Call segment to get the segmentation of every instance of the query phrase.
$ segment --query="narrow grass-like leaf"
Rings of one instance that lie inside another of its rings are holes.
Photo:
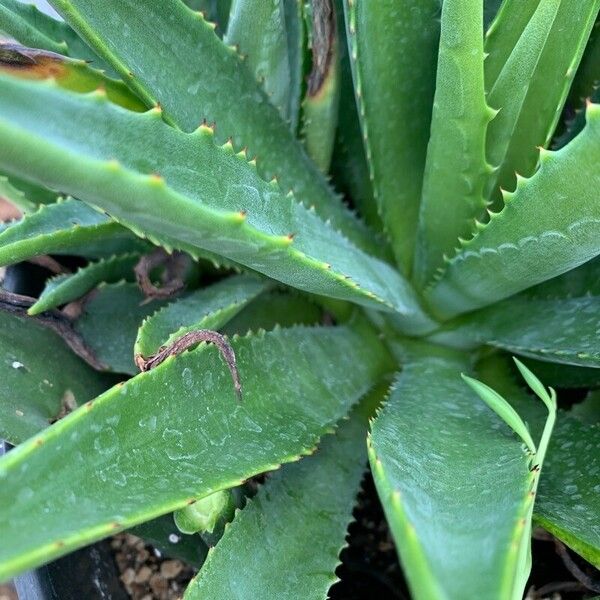
[[[333,225],[356,243],[376,254],[380,250],[370,232],[351,214],[331,191],[325,179],[294,138],[286,122],[282,119],[236,51],[222,42],[201,14],[192,12],[179,0],[165,0],[151,5],[133,0],[113,0],[100,3],[93,0],[52,0],[51,4],[79,34],[121,74],[124,80],[151,106],[159,103],[163,109],[165,118],[186,131],[194,131],[202,122],[215,123],[217,139],[221,142],[231,139],[236,149],[246,148],[251,157],[257,157],[258,170],[265,179],[278,178],[284,191],[292,190],[298,201],[314,208],[323,219],[331,219]],[[161,31],[163,39],[157,44],[156,31]],[[190,50],[194,58],[190,61]]]
[[[216,348],[205,346],[169,359],[153,369],[115,387],[0,459],[0,504],[4,507],[0,517],[0,537],[13,541],[0,549],[0,580],[113,533],[184,506],[215,491],[232,487],[253,475],[273,469],[312,451],[316,443],[389,368],[387,354],[374,334],[368,338],[343,327],[315,329],[297,328],[232,340],[245,396],[241,404],[235,400],[230,374]]]
[[[483,195],[484,184],[492,169],[486,164],[485,151],[486,128],[495,114],[486,104],[484,84],[484,62],[482,28],[483,0],[445,0],[442,11],[441,32],[437,71],[437,80],[420,209],[414,272],[414,277],[420,287],[424,286],[443,263],[445,255],[451,254],[457,243],[458,238],[467,236],[473,231],[475,219],[482,219],[486,206]]]
[[[600,327],[600,295],[558,299],[533,299],[520,295],[457,319],[431,336],[434,341],[465,349],[487,344],[529,357],[576,366],[600,368],[600,341],[596,332]]]
[[[518,598],[515,588],[521,581],[524,560],[519,551],[522,542],[529,543],[527,536],[527,517],[533,502],[530,492],[534,484],[535,474],[529,471],[529,459],[520,441],[502,422],[460,379],[460,373],[470,367],[466,356],[430,347],[423,351],[417,348],[399,376],[387,403],[373,422],[369,445],[370,460],[375,480],[414,598],[419,599]]]
[[[84,300],[80,315],[75,322],[75,328],[100,361],[111,371],[133,375],[140,371],[134,362],[134,346],[138,329],[144,320],[165,304],[165,300],[154,300],[149,302],[136,284],[122,282],[115,284],[102,284]],[[120,316],[116,320],[115,315],[117,311]]]
[[[446,318],[501,300],[535,284],[557,276],[589,260],[600,253],[600,206],[595,195],[600,183],[600,105],[590,105],[587,110],[587,123],[583,132],[567,146],[557,152],[544,151],[539,170],[528,180],[520,179],[516,192],[505,195],[506,206],[500,213],[492,215],[491,220],[450,259],[439,279],[425,293],[439,316]]]
[[[546,360],[539,360],[521,356],[524,363],[532,370],[536,373],[538,377],[548,385],[559,388],[576,389],[586,388],[587,389],[600,387],[600,369],[575,366],[562,363],[550,362]],[[552,355],[548,358],[552,359]]]
[[[497,392],[487,385],[462,373],[462,378],[477,395],[517,434],[526,445],[532,454],[536,452],[536,446],[525,424],[521,418],[511,405]]]
[[[484,0],[484,28],[487,30],[496,16],[500,7],[502,3],[502,0]]]
[[[497,77],[488,88],[488,104],[501,111],[489,126],[487,141],[487,159],[498,169],[489,181],[488,194],[496,193],[497,205],[501,203],[499,188],[513,190],[516,184],[515,173],[527,177],[532,175],[538,163],[539,147],[547,147],[556,126],[592,27],[600,7],[600,0],[582,0],[574,4],[566,0],[541,0],[537,8]],[[536,2],[513,2],[508,4],[532,5]],[[507,5],[507,16],[512,12]],[[528,11],[519,7],[517,11]]]
[[[231,277],[207,287],[195,291],[168,304],[144,320],[138,332],[134,352],[144,357],[149,357],[155,354],[161,346],[166,345],[190,331],[197,329],[219,329],[256,297],[270,287],[270,283],[251,276],[241,275]]]
[[[600,528],[598,524],[598,514],[600,510],[600,496],[598,492],[598,474],[600,470],[600,428],[598,421],[591,423],[582,422],[573,412],[559,411],[553,435],[549,445],[539,485],[538,495],[534,508],[534,520],[594,565],[600,568]],[[531,396],[516,384],[510,369],[510,362],[504,357],[489,357],[478,366],[479,376],[510,400],[516,410],[525,417],[534,435],[539,435],[544,428],[545,411],[539,402],[533,401]]]
[[[127,249],[141,249],[144,245],[129,231],[114,221],[73,198],[50,205],[43,205],[35,212],[26,215],[0,233],[0,265],[7,265],[22,261],[41,254],[82,254],[90,257],[107,255]]]
[[[58,275],[48,280],[44,289],[37,302],[28,309],[29,315],[35,315],[47,310],[57,307],[82,297],[100,283],[115,283],[122,280],[135,280],[134,268],[140,258],[140,254],[123,254],[98,261],[81,268],[75,273]]]
[[[90,62],[98,69],[113,73],[111,67],[92,51],[88,45],[65,23],[53,18],[42,12],[35,5],[17,0],[0,0],[0,30],[22,44],[33,48],[37,48],[61,54]]]
[[[208,598],[236,599],[263,598],[319,600],[325,598],[330,587],[336,580],[335,569],[339,562],[339,551],[344,546],[347,527],[352,517],[352,509],[366,462],[365,438],[367,429],[367,416],[362,405],[354,411],[348,422],[342,423],[335,435],[326,437],[315,454],[294,464],[287,465],[270,477],[254,498],[226,529],[224,535],[186,591],[185,600]],[[380,399],[383,391],[376,390]]]
[[[163,123],[156,109],[140,115],[127,111],[99,97],[74,94],[51,85],[2,78],[0,85],[0,134],[10,142],[10,149],[0,146],[0,168],[26,173],[28,177],[65,190],[90,203],[101,207],[115,218],[156,243],[195,253],[195,248],[211,251],[305,291],[346,299],[397,313],[402,324],[412,331],[431,328],[433,323],[420,309],[416,295],[406,280],[389,265],[364,253],[309,210],[281,192],[277,185],[264,183],[243,155],[235,155],[231,145],[216,146],[211,128],[202,126],[195,133],[185,134]],[[135,139],[128,136],[131,131],[137,131]],[[41,118],[32,120],[32,114],[39,114]]]
[[[345,0],[347,36],[350,44],[355,88],[366,152],[375,196],[385,229],[391,241],[398,264],[406,275],[411,269],[435,84],[435,72],[438,48],[440,3],[436,0],[408,0],[400,3],[395,0],[379,0],[375,3],[364,0]]]
[[[15,316],[0,310],[0,438],[16,445],[45,428],[71,406],[81,405],[107,388],[109,383],[105,377],[95,372],[72,353],[55,333],[37,324],[34,320]]]

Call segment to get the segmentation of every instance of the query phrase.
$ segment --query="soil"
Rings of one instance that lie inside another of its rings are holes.
[[[366,474],[354,514],[355,519],[349,528],[348,546],[341,552],[342,563],[335,572],[341,580],[330,589],[330,599],[335,600],[410,600],[410,595],[399,564],[393,542],[371,476]],[[111,543],[122,580],[132,600],[176,600],[180,598],[188,582],[194,574],[194,570],[179,561],[165,557],[138,538],[129,534],[122,534],[113,538]],[[556,551],[553,541],[533,539],[534,570],[528,584],[526,600],[583,600],[592,598],[595,594],[579,583],[566,567]],[[587,575],[600,581],[600,574],[592,567],[571,553],[571,557]]]

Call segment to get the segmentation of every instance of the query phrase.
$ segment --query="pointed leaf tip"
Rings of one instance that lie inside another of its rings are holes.
[[[473,378],[461,373],[461,377],[482,400],[520,437],[532,453],[536,454],[536,446],[525,424],[521,418],[511,405],[499,394],[489,386]]]

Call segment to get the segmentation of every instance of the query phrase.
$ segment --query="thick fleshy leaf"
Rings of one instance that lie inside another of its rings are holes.
[[[355,242],[374,253],[380,250],[368,230],[351,214],[331,191],[325,179],[294,138],[290,130],[235,50],[222,42],[199,13],[192,12],[179,0],[163,0],[157,3],[141,3],[137,0],[116,0],[100,2],[93,0],[52,0],[51,4],[80,35],[121,74],[124,80],[150,106],[159,103],[163,109],[165,118],[186,131],[194,131],[202,122],[215,123],[217,139],[221,142],[231,139],[237,149],[246,148],[251,157],[257,157],[259,173],[266,179],[276,176],[285,192],[291,189],[299,202],[312,206],[323,219],[331,219],[334,226]],[[160,44],[155,43],[157,30],[163,37]]]
[[[199,535],[182,535],[176,526],[172,515],[168,514],[133,527],[127,532],[142,538],[167,557],[180,559],[196,568],[200,568],[204,561],[208,552],[208,547]]]
[[[282,118],[290,124],[290,128],[294,133],[297,127],[302,71],[301,54],[299,50],[301,46],[302,28],[299,0],[286,1],[264,2],[260,0],[233,0],[227,30],[224,40],[226,44],[235,46],[240,54],[244,56],[244,61],[262,87],[272,103],[278,110]]]
[[[467,315],[456,320],[431,336],[433,341],[465,349],[471,349],[486,343],[490,345],[532,358],[578,366],[600,368],[600,341],[597,332],[600,328],[600,296],[590,296],[560,299],[534,299],[521,295]]]
[[[102,284],[83,301],[81,313],[75,322],[75,330],[79,333],[98,359],[111,371],[133,375],[137,374],[139,370],[134,361],[134,346],[138,330],[144,320],[158,310],[166,301],[157,299],[149,302],[136,284],[122,282],[115,284]]]
[[[57,307],[82,297],[100,283],[114,283],[124,280],[134,281],[134,268],[140,258],[140,254],[123,254],[91,263],[81,268],[76,273],[58,275],[48,280],[42,293],[37,301],[27,312],[31,315],[35,315],[47,310]]]
[[[16,445],[46,427],[54,420],[60,417],[70,407],[79,406],[103,391],[109,384],[107,379],[93,370],[69,350],[57,334],[36,323],[34,319],[19,317],[0,310],[0,438]]]
[[[103,214],[76,200],[69,199],[49,205],[43,205],[35,212],[26,215],[21,219],[0,232],[0,265],[13,264],[41,254],[79,254],[90,257],[101,257],[123,251],[143,248],[145,244],[139,240],[129,231]]]
[[[292,293],[272,292],[261,295],[259,301],[253,302],[243,309],[226,324],[222,329],[225,334],[230,335],[236,334],[243,335],[252,331],[256,332],[262,329],[269,331],[279,326],[284,327],[290,327],[294,325],[315,325],[323,322],[323,312],[310,296]]]
[[[532,176],[538,163],[539,147],[547,147],[553,134],[600,6],[599,0],[581,0],[574,4],[566,0],[541,0],[528,22],[523,19],[538,2],[507,1],[496,23],[495,34],[488,39],[488,53],[506,55],[506,41],[502,39],[506,29],[510,36],[526,23],[519,38],[496,77],[494,73],[488,73],[488,102],[492,108],[501,110],[490,124],[487,139],[487,160],[499,169],[489,179],[488,194],[495,194],[497,205],[501,205],[500,189],[514,190],[517,182],[515,173],[525,177]],[[492,69],[497,68],[498,62],[493,59],[489,63]]]
[[[35,5],[17,0],[0,0],[0,31],[24,45],[57,53],[91,62],[97,68],[112,73],[112,69],[82,41],[78,35],[65,23],[53,18],[42,12]]]
[[[582,107],[586,99],[591,97],[598,89],[600,85],[600,21],[597,20],[593,28],[571,88],[569,97],[569,101],[572,106],[576,108]]]
[[[584,422],[574,413],[559,410],[556,424],[544,465],[534,510],[534,520],[594,565],[600,568],[600,527],[598,523],[598,515],[600,511],[600,498],[598,480],[600,469],[600,422]],[[492,357],[481,364],[479,370],[485,381],[510,400],[516,410],[525,417],[533,433],[536,437],[543,427],[544,411],[540,404],[532,401],[531,396],[516,384],[505,358]]]
[[[23,213],[34,212],[40,204],[48,204],[55,203],[57,199],[57,194],[50,190],[15,177],[8,178],[4,175],[0,175],[0,196],[6,199],[20,209]]]
[[[168,304],[144,320],[138,332],[134,352],[144,357],[149,357],[157,353],[160,347],[169,344],[189,331],[200,329],[219,329],[256,297],[270,287],[270,283],[251,276],[241,275],[229,278],[202,289],[197,290]]]
[[[350,46],[356,97],[359,108],[363,135],[375,196],[383,222],[401,269],[406,275],[411,269],[416,231],[435,84],[435,72],[438,49],[440,1],[436,0],[410,0],[399,3],[395,0],[379,0],[375,3],[364,0],[345,0],[347,34]]]
[[[483,0],[445,0],[442,11],[440,46],[437,70],[437,80],[420,209],[413,277],[422,288],[443,264],[445,255],[451,254],[457,245],[459,237],[465,237],[473,231],[475,219],[481,219],[486,207],[483,195],[484,184],[492,169],[486,164],[485,151],[486,130],[489,122],[496,114],[486,104],[484,84],[484,61],[482,28]]]
[[[37,204],[27,197],[26,193],[14,186],[7,177],[0,175],[0,198],[9,202],[17,208],[23,213],[35,211]]]
[[[374,196],[364,148],[359,115],[355,100],[348,44],[347,44],[345,28],[340,26],[340,35],[343,39],[340,43],[340,62],[341,74],[338,124],[332,161],[332,174],[335,185],[352,199],[354,205],[363,219],[377,232],[381,232],[383,227]],[[337,0],[338,11],[343,11],[343,0]]]
[[[336,580],[335,569],[339,563],[339,552],[344,545],[347,527],[352,517],[352,509],[367,459],[365,444],[367,421],[366,406],[361,405],[333,436],[325,438],[316,454],[284,467],[267,480],[256,496],[226,529],[224,535],[186,591],[185,600],[208,598],[236,599],[263,598],[319,600],[325,598],[330,587]],[[380,400],[383,390],[376,390],[376,399]]]
[[[194,253],[196,248],[214,252],[305,291],[346,299],[396,313],[403,326],[413,331],[432,327],[431,321],[420,309],[416,295],[406,280],[389,265],[364,253],[324,222],[313,212],[282,193],[277,185],[264,182],[242,155],[235,155],[230,144],[220,147],[215,144],[212,130],[204,125],[190,135],[165,125],[156,109],[142,115],[126,111],[98,96],[83,96],[49,85],[2,78],[0,85],[0,134],[11,143],[0,146],[0,168],[24,173],[30,178],[61,188],[90,203],[99,206],[135,231],[166,247],[172,246]]]
[[[145,105],[121,82],[105,76],[103,72],[91,68],[85,61],[68,58],[58,54],[29,48],[14,44],[6,44],[0,43],[0,71],[15,77],[34,80],[51,79],[61,87],[83,93],[99,90],[99,93],[105,93],[110,100],[130,110],[141,112],[145,110]]]
[[[329,172],[337,127],[340,90],[340,41],[339,28],[344,26],[343,15],[336,15],[336,3],[331,0],[314,0],[311,5],[312,20],[310,24],[311,31],[309,35],[311,42],[312,68],[308,76],[306,93],[302,105],[303,112],[302,133],[303,141],[309,155],[324,174]]]
[[[521,178],[515,192],[505,194],[506,207],[499,213],[493,214],[490,221],[450,259],[439,278],[425,293],[437,313],[446,318],[501,300],[533,285],[557,276],[589,260],[600,253],[600,204],[597,200],[596,191],[600,186],[600,105],[590,105],[587,110],[587,123],[583,132],[567,146],[557,152],[543,151],[540,169],[528,180]]]
[[[369,443],[370,458],[375,481],[413,594],[416,599],[453,598],[522,598],[523,573],[527,566],[521,550],[529,544],[527,519],[533,502],[530,492],[535,484],[535,474],[529,471],[529,459],[520,441],[502,422],[461,380],[460,372],[469,370],[468,357],[438,348],[412,349],[385,406],[373,422]]]
[[[0,460],[0,503],[4,508],[0,516],[0,537],[13,541],[0,547],[0,580],[112,533],[179,508],[216,491],[231,487],[251,476],[272,469],[312,451],[319,437],[329,430],[389,367],[387,354],[375,335],[366,336],[341,327],[316,329],[298,328],[233,340],[245,400],[237,404],[229,371],[215,348],[206,345],[169,360],[111,390],[62,419],[45,432],[21,445]]]

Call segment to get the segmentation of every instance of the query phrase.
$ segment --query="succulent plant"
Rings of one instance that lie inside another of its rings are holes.
[[[543,385],[592,390],[600,385],[600,110],[598,96],[600,34],[594,31],[600,0],[444,0],[275,0],[160,0],[50,0],[63,22],[13,0],[0,0],[0,195],[23,213],[20,219],[0,226],[0,265],[10,266],[0,297],[0,436],[16,447],[0,460],[0,581],[85,545],[176,511],[188,532],[190,514],[213,525],[231,517],[184,598],[325,598],[333,582],[367,460],[414,598],[521,598],[531,569],[531,528],[538,524],[593,565],[600,566],[600,434],[596,392],[574,407]],[[35,262],[46,281],[39,295],[9,282],[26,262]],[[248,479],[273,470],[232,518],[231,489],[240,497]],[[185,509],[202,499],[202,511]]]

